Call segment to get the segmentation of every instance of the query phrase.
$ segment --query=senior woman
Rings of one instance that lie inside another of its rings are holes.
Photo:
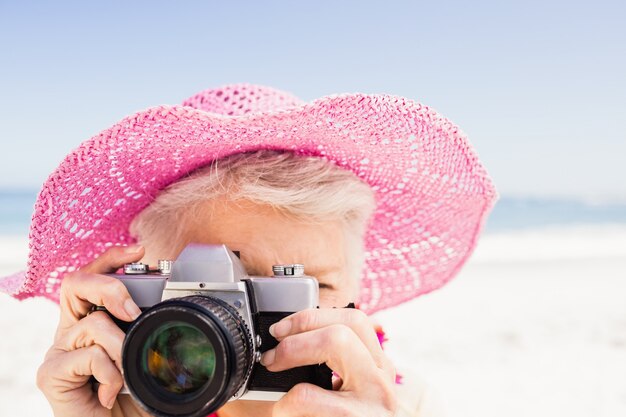
[[[120,321],[132,321],[142,314],[121,281],[106,275],[136,260],[154,265],[158,259],[175,259],[188,243],[223,244],[238,252],[248,275],[272,276],[272,264],[301,263],[319,283],[319,309],[301,310],[275,323],[269,331],[279,344],[263,353],[260,364],[272,372],[325,362],[335,373],[332,390],[301,382],[276,402],[229,401],[215,413],[219,416],[429,416],[420,388],[408,378],[399,386],[393,364],[382,350],[377,334],[366,314],[388,308],[441,287],[458,271],[473,249],[481,227],[496,198],[495,188],[459,128],[427,107],[401,97],[386,95],[348,94],[327,96],[306,104],[286,92],[245,83],[202,91],[179,106],[161,106],[132,115],[79,146],[52,174],[39,194],[31,227],[28,271],[0,280],[0,288],[19,298],[42,295],[60,303],[60,319],[55,338],[36,377],[56,416],[145,416],[155,412],[119,391],[124,383],[121,354],[124,334],[105,312],[92,310],[101,305]],[[359,309],[340,308],[352,302],[357,301]],[[92,387],[91,378],[100,382],[96,392]]]

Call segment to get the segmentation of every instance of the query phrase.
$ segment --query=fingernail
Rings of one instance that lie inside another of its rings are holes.
[[[282,320],[270,326],[269,331],[271,335],[275,338],[279,338],[288,335],[291,329],[291,320]]]
[[[142,246],[140,245],[133,245],[125,247],[124,252],[128,254],[134,254],[140,252],[140,251],[142,248]]]
[[[116,400],[116,395],[113,396],[113,397],[106,406],[106,409],[107,407],[110,411],[112,409]]]
[[[266,351],[261,357],[261,364],[266,367],[270,365],[274,362],[275,358],[275,349],[273,349]]]
[[[128,315],[134,320],[141,314],[141,311],[137,306],[132,299],[128,298],[124,303],[124,308]]]

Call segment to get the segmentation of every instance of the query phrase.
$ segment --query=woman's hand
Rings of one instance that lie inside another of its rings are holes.
[[[347,309],[310,309],[297,312],[270,327],[270,332],[280,342],[275,348],[264,353],[261,362],[271,371],[280,371],[299,366],[325,363],[341,377],[334,382],[334,390],[330,391],[311,384],[302,383],[293,387],[273,408],[273,417],[328,416],[394,416],[397,406],[394,390],[395,378],[395,369],[383,352],[373,327],[366,315],[359,310]]]
[[[60,301],[60,319],[54,341],[37,373],[37,384],[50,403],[55,416],[94,416],[145,415],[135,407],[125,406],[123,411],[116,403],[116,397],[123,384],[121,369],[121,351],[124,334],[113,322],[105,312],[99,311],[89,314],[93,305],[103,306],[116,317],[125,321],[132,321],[140,314],[140,310],[132,300],[126,288],[119,280],[101,274],[113,272],[126,263],[137,261],[143,257],[144,249],[139,246],[113,247],[91,263],[64,278],[61,288]],[[93,375],[100,383],[97,393],[93,391],[89,379]]]

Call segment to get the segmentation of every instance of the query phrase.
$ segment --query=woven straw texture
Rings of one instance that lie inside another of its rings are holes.
[[[134,216],[149,204],[161,190],[181,177],[213,160],[235,153],[265,149],[287,150],[298,154],[319,156],[352,171],[375,190],[377,206],[366,235],[366,266],[363,272],[360,308],[370,313],[399,304],[440,287],[453,277],[471,253],[484,222],[497,197],[492,181],[463,133],[452,123],[428,107],[400,96],[355,93],[326,96],[307,103],[283,91],[253,84],[232,84],[202,92],[186,100],[182,106],[158,106],[132,115],[83,143],[66,157],[45,183],[36,200],[30,231],[30,248],[27,270],[1,279],[0,289],[20,299],[39,295],[58,301],[60,284],[64,275],[91,261],[109,246],[134,243],[127,229]]]

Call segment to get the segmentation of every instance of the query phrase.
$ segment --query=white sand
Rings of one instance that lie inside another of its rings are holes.
[[[453,282],[441,290],[378,316],[390,338],[387,349],[399,368],[416,372],[436,389],[444,400],[450,416],[512,417],[521,416],[615,417],[626,415],[626,226],[593,226],[502,234],[485,236],[471,261]],[[5,336],[0,341],[0,416],[51,416],[46,400],[34,385],[36,370],[52,339],[59,309],[54,304],[41,299],[19,302],[0,294],[0,323]],[[14,271],[26,258],[26,240],[0,237],[0,276]]]

